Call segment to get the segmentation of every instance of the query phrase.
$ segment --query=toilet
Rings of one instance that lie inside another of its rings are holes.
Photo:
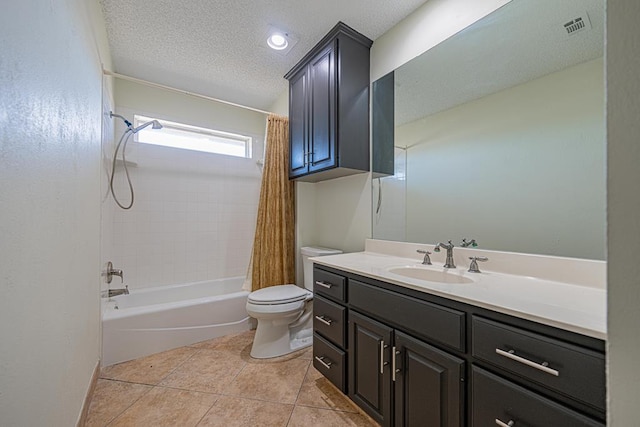
[[[257,327],[250,355],[254,358],[271,358],[287,354],[311,345],[312,339],[313,262],[308,259],[314,257],[339,254],[339,250],[316,247],[301,247],[304,270],[304,288],[291,284],[279,285],[261,289],[250,293],[247,300],[246,309],[249,315],[257,320]]]

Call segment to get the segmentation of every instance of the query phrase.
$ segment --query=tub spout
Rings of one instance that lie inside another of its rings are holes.
[[[129,293],[128,289],[128,285],[126,285],[125,288],[117,289],[109,289],[108,291],[104,292],[103,293],[103,298],[108,298],[121,295],[128,295]]]

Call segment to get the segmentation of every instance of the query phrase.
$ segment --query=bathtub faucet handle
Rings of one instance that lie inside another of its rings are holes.
[[[119,276],[121,280],[121,283],[123,283],[123,271],[120,269],[115,269],[113,268],[113,264],[110,260],[107,264],[106,269],[102,274],[102,276],[106,276],[106,283],[110,284],[112,280],[112,276]]]

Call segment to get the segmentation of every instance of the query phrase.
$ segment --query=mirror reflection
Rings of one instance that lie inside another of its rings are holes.
[[[395,175],[372,181],[373,238],[424,243],[452,240],[457,246],[463,238],[474,239],[484,249],[597,259],[605,259],[605,138],[603,50],[604,36],[604,2],[600,0],[514,0],[482,20],[395,70]]]

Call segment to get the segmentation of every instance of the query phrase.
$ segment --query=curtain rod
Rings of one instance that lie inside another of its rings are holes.
[[[153,87],[167,90],[199,98],[224,104],[245,109],[264,114],[269,115],[274,113],[267,111],[243,105],[196,93],[191,92],[160,84],[144,80],[103,69],[103,74],[109,76]]]

